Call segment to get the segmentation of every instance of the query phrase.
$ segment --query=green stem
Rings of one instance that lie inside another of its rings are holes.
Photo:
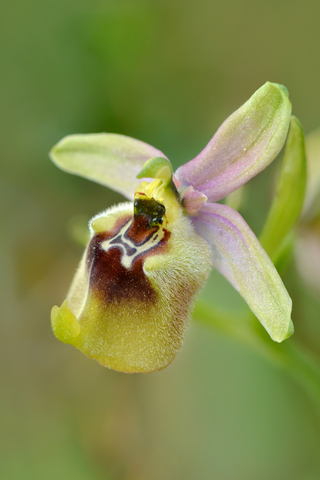
[[[213,327],[224,333],[230,335],[250,347],[270,362],[283,370],[296,382],[302,387],[314,404],[320,417],[320,363],[307,351],[296,342],[288,340],[280,344],[273,342],[260,325],[256,318],[251,315],[241,315],[217,310],[208,303],[200,299],[197,303],[193,315],[195,319]]]

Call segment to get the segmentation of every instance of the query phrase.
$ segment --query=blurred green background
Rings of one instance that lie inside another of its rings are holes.
[[[205,145],[223,120],[267,80],[283,83],[289,90],[294,110],[308,132],[320,125],[319,1],[313,0],[297,1],[211,0],[54,0],[15,0],[1,3],[1,78],[0,82],[1,142],[1,309],[0,477],[4,479],[155,480],[169,479],[266,480],[311,480],[320,478],[319,431],[315,412],[302,390],[253,351],[209,327],[192,322],[182,351],[166,370],[148,375],[128,375],[106,370],[70,346],[58,342],[52,334],[49,319],[51,306],[62,303],[83,249],[76,241],[77,231],[92,215],[121,200],[121,196],[91,182],[60,172],[48,159],[48,150],[65,134],[109,131],[132,136],[156,146],[168,155],[175,167],[194,157]],[[284,279],[294,302],[295,337],[317,354],[320,348],[319,299],[302,284],[292,265]],[[269,206],[271,186],[279,161],[249,184],[243,215],[258,235]],[[218,274],[213,273],[202,294],[221,307],[244,308],[242,299]]]

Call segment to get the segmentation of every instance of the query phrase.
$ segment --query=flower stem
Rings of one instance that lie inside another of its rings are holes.
[[[240,315],[215,309],[207,302],[200,299],[197,303],[193,315],[195,319],[237,339],[254,350],[274,365],[281,369],[300,385],[313,403],[316,408],[320,420],[320,362],[300,345],[292,340],[286,341],[280,344],[273,342],[253,315]]]

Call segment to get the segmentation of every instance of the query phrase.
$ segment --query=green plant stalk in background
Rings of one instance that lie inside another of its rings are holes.
[[[305,196],[307,176],[304,133],[301,124],[297,118],[292,116],[282,164],[273,201],[261,235],[259,239],[262,245],[274,262],[277,262],[280,256],[288,234],[292,231],[299,218],[302,208]]]
[[[208,303],[200,299],[197,303],[194,312],[194,318],[236,339],[252,349],[277,367],[284,371],[303,388],[315,405],[320,419],[320,362],[307,350],[293,340],[278,344],[272,341],[259,326],[251,312],[242,315],[221,311],[213,307]],[[304,201],[306,186],[306,160],[304,134],[298,118],[291,116],[290,128],[280,172],[277,182],[275,195],[265,224],[259,240],[280,271],[284,269],[289,254],[294,242],[294,235],[292,231],[298,221]]]
[[[292,340],[284,342],[280,344],[272,341],[256,321],[253,315],[249,312],[246,314],[237,314],[231,313],[214,308],[207,302],[199,299],[196,304],[193,316],[195,320],[214,328],[219,331],[232,337],[241,343],[253,350],[272,364],[278,368],[284,371],[297,383],[301,386],[315,405],[320,420],[320,363],[313,356],[313,355],[296,342]]]

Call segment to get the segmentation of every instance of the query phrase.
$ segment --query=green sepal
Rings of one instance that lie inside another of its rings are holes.
[[[295,116],[291,116],[290,128],[288,136],[281,168],[276,187],[275,195],[265,224],[259,240],[273,261],[276,258],[286,237],[295,225],[300,215],[304,201],[306,186],[306,159],[304,133],[300,122]]]
[[[50,152],[50,158],[59,168],[70,173],[78,175],[108,187],[122,194],[131,201],[135,191],[139,184],[136,176],[148,159],[159,156],[164,156],[161,151],[141,141],[123,135],[107,133],[101,133],[99,134],[79,134],[66,136],[54,146]]]

